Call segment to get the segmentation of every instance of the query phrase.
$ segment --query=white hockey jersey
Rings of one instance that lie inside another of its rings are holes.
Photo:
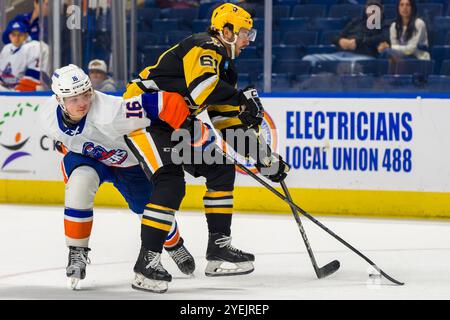
[[[40,70],[47,71],[48,67],[48,46],[37,41],[33,40],[25,43],[20,47],[18,48],[11,44],[11,43],[5,46],[0,53],[0,85],[13,90],[19,82],[20,79],[26,77],[36,82],[40,82]]]
[[[48,100],[40,111],[41,115],[42,125],[53,139],[62,142],[69,151],[88,156],[102,162],[107,166],[126,167],[137,165],[138,162],[126,144],[124,139],[124,135],[136,130],[149,126],[151,122],[145,109],[150,110],[151,108],[143,108],[143,102],[141,96],[136,98],[124,101],[122,97],[117,97],[104,94],[95,90],[95,93],[91,108],[88,113],[79,123],[72,127],[67,126],[63,121],[62,116],[62,110],[59,105],[55,96],[53,96]],[[156,97],[156,103],[153,107],[158,115],[157,94]]]

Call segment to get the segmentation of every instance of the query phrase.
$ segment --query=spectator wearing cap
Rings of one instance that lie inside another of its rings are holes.
[[[17,22],[15,21],[21,22],[26,25],[27,25],[28,29],[27,31],[32,40],[36,40],[39,41],[40,30],[39,19],[40,13],[40,9],[39,0],[33,0],[34,4],[34,8],[32,12],[24,14],[20,14],[13,18],[10,22]],[[47,16],[48,8],[48,0],[44,0],[43,3],[42,10],[43,16]],[[10,42],[6,29],[2,37],[4,44],[9,44]]]
[[[92,83],[94,89],[103,92],[113,92],[117,90],[116,85],[113,79],[108,76],[106,63],[102,60],[97,59],[91,61],[88,66],[89,76]]]
[[[35,91],[38,85],[40,85],[41,69],[46,70],[46,61],[41,58],[41,45],[38,41],[30,40],[28,33],[28,26],[20,21],[11,21],[6,28],[7,35],[10,43],[5,46],[0,53],[0,85],[3,89],[21,91]],[[42,53],[44,57],[48,50],[44,48]]]
[[[352,61],[371,60],[377,58],[380,52],[389,46],[389,25],[380,17],[382,21],[380,28],[376,28],[372,29],[368,27],[368,19],[376,12],[366,13],[368,7],[374,5],[379,6],[382,13],[383,7],[380,0],[367,0],[363,16],[352,20],[347,25],[333,42],[337,47],[339,52],[328,54],[314,54],[305,56],[302,60],[309,61],[314,65],[318,61]]]

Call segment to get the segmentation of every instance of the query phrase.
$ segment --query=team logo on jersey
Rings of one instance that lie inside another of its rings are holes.
[[[220,41],[213,37],[211,37],[211,41],[206,42],[206,44],[210,44],[214,45],[218,47],[222,47],[223,46],[220,42]]]
[[[30,138],[28,137],[27,139],[23,140],[22,139],[21,133],[20,132],[15,135],[15,144],[12,145],[0,144],[2,147],[10,151],[13,151],[13,153],[7,157],[4,161],[1,166],[1,170],[3,170],[9,165],[16,160],[23,157],[30,156],[32,155],[28,152],[20,151],[28,142]]]
[[[263,121],[261,125],[261,133],[263,137],[267,143],[270,147],[272,151],[277,152],[278,140],[276,128],[275,124],[273,120],[270,116],[266,110],[264,113],[264,117]],[[254,173],[257,173],[258,171],[255,166],[249,163],[251,162],[248,162],[244,165]],[[236,168],[237,172],[238,172],[245,175],[246,173],[237,167]]]
[[[1,80],[8,88],[17,84],[17,78],[13,75],[12,71],[12,67],[11,63],[8,63],[3,70],[0,75]]]
[[[128,157],[127,151],[119,149],[107,151],[106,149],[99,145],[95,146],[93,142],[86,142],[83,146],[82,154],[103,162],[106,162],[111,165],[119,165],[123,163]]]

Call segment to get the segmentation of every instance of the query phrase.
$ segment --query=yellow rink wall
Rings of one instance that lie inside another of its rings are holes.
[[[295,203],[307,211],[314,214],[377,217],[450,219],[450,193],[414,192],[379,191],[349,190],[304,189],[292,188],[291,193]],[[0,203],[39,204],[64,205],[64,182],[34,181],[0,180]],[[259,187],[237,187],[234,194],[235,198],[235,210],[266,213],[290,213],[288,206],[269,191]],[[120,207],[127,207],[124,198],[108,183],[101,186],[95,200],[95,206]],[[204,186],[187,186],[187,194],[182,205],[182,209],[203,210],[202,200],[205,190]]]
[[[450,94],[433,94],[418,96],[414,94],[364,94],[360,93],[312,95],[302,93],[291,95],[262,95],[266,115],[262,128],[273,150],[277,150],[292,167],[288,182],[295,202],[306,211],[315,214],[374,217],[450,219],[450,131],[447,126],[450,115]],[[61,179],[60,166],[61,156],[55,151],[54,142],[42,125],[36,125],[39,112],[51,93],[18,94],[0,92],[0,203],[64,205],[64,185]],[[235,190],[235,210],[262,213],[290,213],[288,205],[267,190],[258,185],[251,177],[240,175]],[[109,184],[103,184],[96,197],[95,206],[128,207],[121,195]],[[205,187],[189,185],[182,209],[202,210]],[[353,161],[344,162],[340,152],[350,154]],[[361,163],[370,161],[371,167],[363,167]],[[196,183],[187,179],[187,183]]]

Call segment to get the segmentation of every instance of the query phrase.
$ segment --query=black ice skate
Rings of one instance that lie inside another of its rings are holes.
[[[217,233],[210,233],[206,257],[208,264],[205,271],[206,276],[228,276],[248,274],[254,271],[253,263],[255,259],[254,255],[249,253],[244,252],[233,247],[231,243],[232,238],[223,234]],[[226,268],[222,266],[224,264],[230,264],[234,265],[234,268]]]
[[[184,245],[184,241],[182,237],[175,247],[169,248],[165,248],[166,250],[177,265],[180,271],[185,274],[190,275],[194,273],[195,267],[195,261],[193,257]]]
[[[88,257],[89,248],[81,247],[76,247],[70,246],[69,249],[68,264],[66,270],[66,274],[69,279],[69,285],[72,290],[75,290],[80,287],[78,285],[80,280],[83,280],[86,276],[86,265],[91,263]]]
[[[167,291],[168,287],[168,282],[172,281],[172,276],[165,270],[160,261],[160,253],[155,252],[147,250],[142,246],[136,263],[134,267],[135,278],[132,284],[132,288],[138,290],[153,292],[158,293],[163,293]]]

